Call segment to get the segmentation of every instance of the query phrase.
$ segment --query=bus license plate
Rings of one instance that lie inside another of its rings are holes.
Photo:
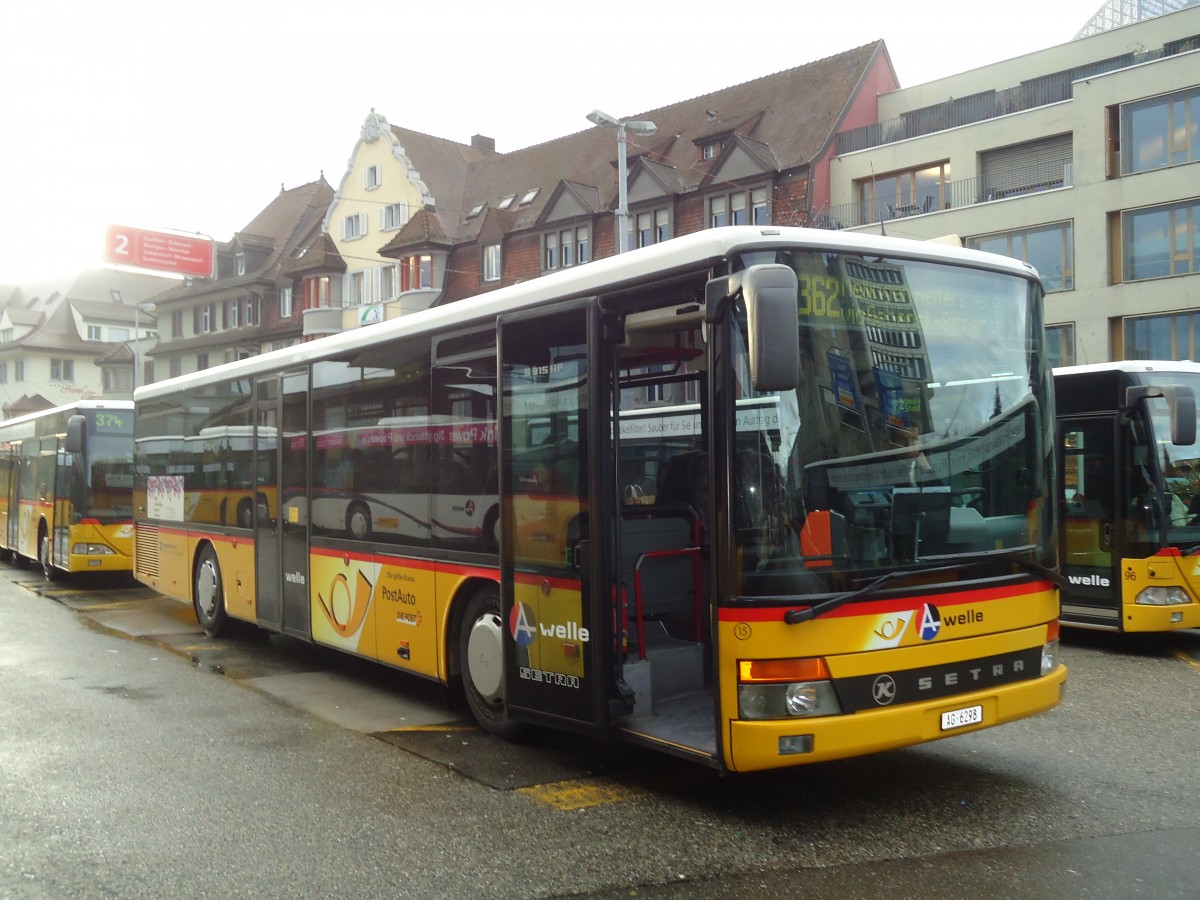
[[[982,704],[970,707],[946,712],[941,715],[941,729],[945,731],[980,723],[983,721],[983,709]]]

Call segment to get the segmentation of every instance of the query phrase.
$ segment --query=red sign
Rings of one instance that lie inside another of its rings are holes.
[[[213,242],[209,239],[167,232],[159,232],[113,225],[108,227],[104,259],[111,264],[156,270],[197,277],[212,278],[214,253]]]

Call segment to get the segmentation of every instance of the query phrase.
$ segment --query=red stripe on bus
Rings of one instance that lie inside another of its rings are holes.
[[[1053,585],[1047,581],[1040,581],[1007,588],[1001,587],[959,591],[935,592],[898,599],[851,603],[823,615],[822,619],[887,614],[912,609],[927,602],[940,606],[998,601],[1051,590]],[[769,607],[723,607],[718,612],[719,621],[739,622],[778,621],[784,611],[791,609],[808,609],[812,604],[795,602],[783,603]]]

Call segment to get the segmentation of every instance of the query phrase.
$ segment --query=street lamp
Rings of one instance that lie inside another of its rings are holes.
[[[616,211],[617,239],[618,254],[629,250],[627,184],[627,132],[642,136],[653,135],[657,129],[656,124],[650,121],[638,120],[633,121],[617,119],[599,110],[594,110],[585,117],[595,125],[616,126],[618,135],[618,207]]]

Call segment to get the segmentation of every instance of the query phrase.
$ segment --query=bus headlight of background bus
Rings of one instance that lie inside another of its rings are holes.
[[[824,658],[807,659],[745,660],[739,661],[739,717],[748,720],[779,719],[835,715],[842,712]]]
[[[1144,605],[1165,606],[1188,604],[1191,600],[1185,589],[1179,586],[1153,586],[1146,588],[1139,592],[1135,599],[1135,603]]]
[[[1040,674],[1045,676],[1056,670],[1058,666],[1060,624],[1057,619],[1048,623],[1046,639],[1042,650]]]
[[[87,555],[91,556],[100,555],[114,555],[116,551],[104,544],[98,543],[77,543],[72,546],[71,551],[72,555]]]

